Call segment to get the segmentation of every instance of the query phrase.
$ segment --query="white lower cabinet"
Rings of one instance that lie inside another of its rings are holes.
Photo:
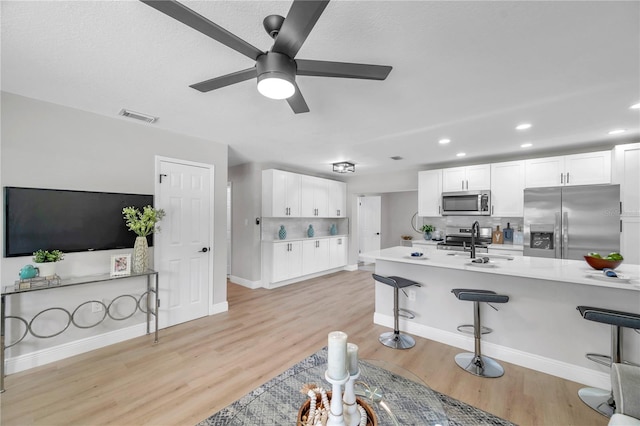
[[[302,275],[302,257],[303,249],[301,241],[293,241],[291,242],[277,242],[272,244],[272,253],[273,253],[271,269],[271,282],[277,282],[287,280]]]
[[[329,268],[331,269],[345,266],[347,263],[347,239],[344,237],[337,237],[329,239]]]
[[[329,243],[328,239],[314,239],[312,240],[306,240],[302,242],[302,275],[312,274],[324,270],[329,269]]]
[[[624,258],[624,262],[622,266],[623,269],[625,263],[630,264],[640,264],[640,246],[638,243],[638,238],[640,235],[640,217],[621,217],[621,231],[620,252]]]
[[[329,237],[292,241],[280,241],[269,243],[264,243],[263,259],[264,265],[263,273],[268,281],[267,288],[271,284],[291,280],[312,274],[316,274],[346,266],[348,253],[347,244],[348,239],[344,236]]]

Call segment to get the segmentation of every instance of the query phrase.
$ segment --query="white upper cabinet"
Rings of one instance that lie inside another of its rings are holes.
[[[327,218],[346,217],[346,183],[273,169],[262,171],[262,217],[318,217]]]
[[[329,212],[329,189],[328,180],[311,176],[302,175],[301,180],[301,217],[327,217]]]
[[[346,217],[346,183],[332,180],[328,180],[329,206],[328,217],[336,217],[341,218]]]
[[[442,176],[442,170],[434,170],[422,171],[418,173],[418,216],[441,216],[441,210]]]
[[[537,187],[582,185],[611,183],[611,151],[600,151],[590,153],[525,160],[525,187],[530,188]]]
[[[640,143],[617,145],[614,150],[615,162],[613,181],[615,183],[620,184],[620,192],[622,207],[621,213],[623,217],[636,217],[640,216]]]
[[[472,190],[486,190],[490,188],[491,184],[491,169],[489,164],[483,164],[471,166],[442,169],[442,192],[450,192]]]
[[[262,171],[262,216],[267,217],[300,217],[301,199],[300,201],[301,189],[301,175],[293,173],[272,169]]]
[[[495,163],[491,165],[491,204],[492,202],[491,212],[492,216],[513,217],[523,217],[525,178],[525,161],[513,161],[511,162]]]

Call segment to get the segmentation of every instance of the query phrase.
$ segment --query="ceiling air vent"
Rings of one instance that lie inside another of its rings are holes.
[[[389,157],[393,160],[401,160],[404,158],[400,156],[391,156],[393,157]]]
[[[143,121],[149,123],[153,123],[158,120],[158,117],[156,117],[141,113],[125,109],[121,109],[123,110],[120,110],[119,115]]]

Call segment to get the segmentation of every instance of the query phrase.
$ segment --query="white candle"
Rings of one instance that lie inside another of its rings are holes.
[[[336,380],[343,380],[347,375],[346,361],[347,343],[347,334],[340,331],[334,331],[328,334],[328,364],[327,373],[330,378]]]
[[[351,343],[347,343],[347,367],[349,374],[353,376],[358,373],[359,369],[358,364],[358,345]]]

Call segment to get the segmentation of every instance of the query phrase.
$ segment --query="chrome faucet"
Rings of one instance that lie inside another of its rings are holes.
[[[473,260],[476,256],[476,238],[480,238],[479,231],[480,233],[479,227],[479,223],[480,222],[476,221],[472,224],[471,233],[471,257]]]

